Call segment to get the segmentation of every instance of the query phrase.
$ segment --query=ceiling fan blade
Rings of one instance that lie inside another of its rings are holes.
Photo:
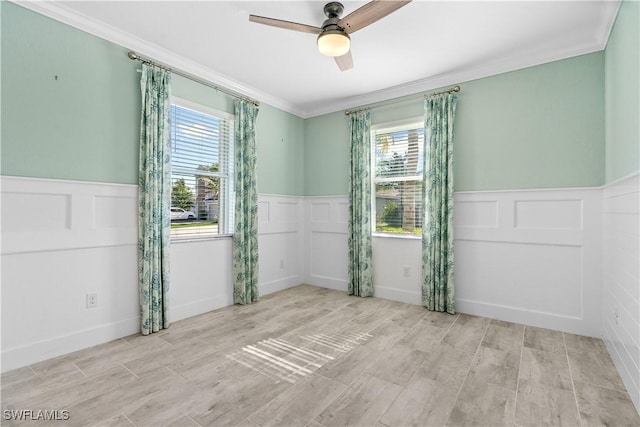
[[[411,2],[411,0],[393,0],[373,0],[341,19],[338,23],[340,27],[344,28],[346,32],[350,34],[363,28],[371,24],[392,13],[402,7]]]
[[[318,34],[322,32],[321,28],[304,24],[281,20],[265,17],[254,15],[249,15],[249,20],[253,22],[276,27],[291,30],[308,33],[314,34]]]
[[[345,55],[334,57],[335,61],[342,72],[350,69],[353,68],[353,59],[350,51],[345,54]]]

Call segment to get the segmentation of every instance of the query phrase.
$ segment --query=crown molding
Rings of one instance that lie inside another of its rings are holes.
[[[507,59],[451,72],[441,75],[431,77],[360,95],[334,100],[329,103],[304,109],[302,117],[307,118],[347,110],[362,108],[372,104],[377,104],[411,95],[418,95],[422,92],[428,92],[448,86],[460,84],[467,82],[548,63],[592,53],[602,51],[606,45],[606,40],[599,39],[582,45],[534,55],[529,54],[524,57],[517,56]]]
[[[566,49],[560,49],[522,56],[517,55],[507,59],[430,77],[364,94],[335,99],[309,106],[294,104],[275,96],[246,85],[218,72],[140,38],[70,9],[55,1],[9,0],[18,5],[128,49],[133,50],[146,57],[206,80],[304,119],[391,100],[434,90],[442,87],[466,82],[598,51],[605,49],[619,9],[621,4],[620,0],[605,2],[607,8],[597,29],[595,37],[589,42]]]
[[[601,45],[601,50],[605,49],[607,45],[621,6],[622,4],[622,0],[614,0],[606,3],[607,10],[606,13],[602,14],[602,19],[599,26],[596,30],[596,41]]]
[[[37,13],[123,47],[128,50],[133,50],[140,55],[168,66],[199,77],[214,84],[290,113],[302,117],[303,113],[296,106],[277,97],[241,83],[208,67],[204,66],[157,45],[151,43],[115,27],[106,24],[86,15],[74,11],[55,1],[9,0],[13,3]]]

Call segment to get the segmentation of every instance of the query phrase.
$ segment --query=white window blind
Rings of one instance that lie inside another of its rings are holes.
[[[422,224],[422,182],[424,150],[424,130],[422,121],[413,121],[397,124],[391,124],[375,126],[372,130],[372,212],[375,219],[375,233],[382,233],[420,235]]]
[[[231,234],[233,213],[233,116],[182,100],[174,100],[171,109],[171,163],[172,181],[171,204],[171,239],[187,239],[211,237],[223,234]]]

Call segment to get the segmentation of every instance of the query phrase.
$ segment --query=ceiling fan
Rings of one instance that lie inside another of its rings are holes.
[[[254,15],[249,15],[249,20],[253,22],[291,30],[314,34],[318,34],[317,43],[319,51],[324,55],[333,57],[341,71],[353,68],[353,61],[350,49],[350,34],[355,32],[377,21],[409,3],[412,0],[373,0],[344,17],[340,18],[344,9],[343,5],[338,2],[327,3],[324,7],[324,13],[327,17],[320,27],[271,18]]]

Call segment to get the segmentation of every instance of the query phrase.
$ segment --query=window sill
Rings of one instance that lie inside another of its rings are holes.
[[[224,234],[220,235],[212,236],[194,237],[174,238],[170,238],[170,243],[173,244],[191,243],[204,242],[219,240],[223,240],[232,238],[234,236],[231,234]]]
[[[422,239],[421,235],[396,234],[386,233],[374,233],[373,232],[372,237],[377,238],[384,238],[408,240],[420,240]]]

